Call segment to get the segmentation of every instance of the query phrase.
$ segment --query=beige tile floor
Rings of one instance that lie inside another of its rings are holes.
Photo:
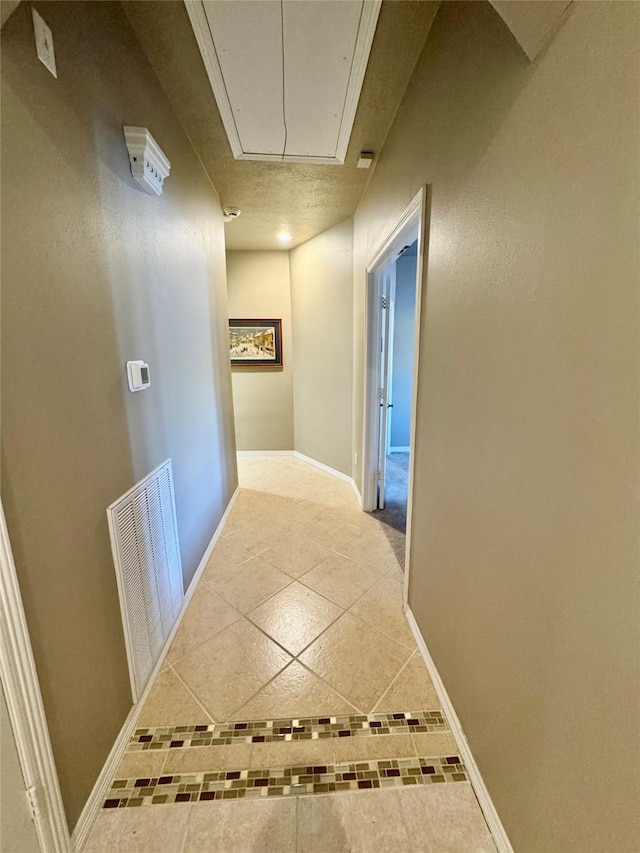
[[[239,458],[240,491],[139,719],[139,727],[317,715],[432,710],[440,705],[403,613],[403,574],[392,549],[400,534],[361,511],[350,485],[296,458],[285,456]],[[104,851],[238,851],[312,851],[373,850],[494,851],[494,847],[468,782],[437,786],[249,801],[182,804],[105,812],[98,817],[85,852]],[[448,752],[456,746],[450,734],[414,735],[353,739],[350,744],[328,741],[234,745],[125,755],[115,778],[204,770],[270,767],[303,762],[323,763]]]
[[[433,853],[497,853],[468,782],[424,788],[396,789],[363,792],[174,805],[122,810],[102,813],[84,850],[91,853],[295,853]]]

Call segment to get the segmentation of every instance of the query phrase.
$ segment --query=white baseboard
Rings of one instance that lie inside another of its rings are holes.
[[[291,456],[295,455],[295,451],[291,450],[262,451],[260,450],[256,451],[250,450],[252,451],[237,451],[237,457],[249,457],[272,456]]]
[[[402,452],[409,452],[410,450],[410,446],[391,446],[389,449],[389,453]]]
[[[293,456],[302,460],[350,484],[351,485],[358,500],[360,506],[362,509],[362,497],[353,478],[313,458],[294,450],[286,451],[237,451],[237,457],[244,457],[277,456]]]
[[[350,484],[353,482],[352,478],[348,475],[341,472],[327,465],[301,453],[297,451],[293,451],[294,456]]]
[[[350,484],[351,485],[357,499],[360,507],[362,510],[363,504],[362,497],[354,479],[348,475],[347,475],[297,451],[294,452],[295,457],[299,458],[316,467]]]
[[[461,756],[466,767],[469,779],[494,841],[498,853],[513,853],[513,849],[472,754],[455,710],[411,610],[407,604],[405,610],[407,618],[418,648],[423,659],[442,705],[443,710],[456,741]]]
[[[237,487],[207,547],[185,594],[181,610],[145,689],[137,703],[133,705],[112,748],[108,757],[71,835],[71,849],[76,853],[80,853],[87,839],[115,773],[137,724],[139,716],[159,673],[163,667],[164,660],[210,557],[214,547],[221,534],[239,492]]]

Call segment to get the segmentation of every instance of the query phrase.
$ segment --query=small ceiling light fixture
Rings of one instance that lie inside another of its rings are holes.
[[[280,232],[277,236],[278,241],[282,243],[287,243],[291,242],[293,238],[291,234],[284,232]]]
[[[240,216],[241,212],[240,208],[229,206],[225,206],[223,209],[224,218],[224,222],[230,222],[236,219]]]
[[[362,169],[366,169],[370,168],[374,158],[374,153],[370,151],[361,151],[357,163],[357,168]]]

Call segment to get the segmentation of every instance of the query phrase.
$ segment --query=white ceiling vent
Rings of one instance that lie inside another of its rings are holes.
[[[344,162],[382,0],[344,0],[337,2],[322,0],[242,0],[184,0],[234,156],[241,159],[340,164]]]

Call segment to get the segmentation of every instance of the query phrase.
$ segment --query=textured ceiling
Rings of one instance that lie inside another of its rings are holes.
[[[427,36],[439,4],[433,0],[385,0],[382,6],[345,163],[341,166],[234,160],[184,4],[179,0],[125,0],[122,5],[184,128],[191,140],[223,204],[239,207],[242,211],[241,217],[225,226],[227,248],[232,249],[282,249],[276,238],[277,231],[288,229],[294,238],[287,248],[291,248],[353,215],[371,172],[355,168],[360,150],[380,151]]]

